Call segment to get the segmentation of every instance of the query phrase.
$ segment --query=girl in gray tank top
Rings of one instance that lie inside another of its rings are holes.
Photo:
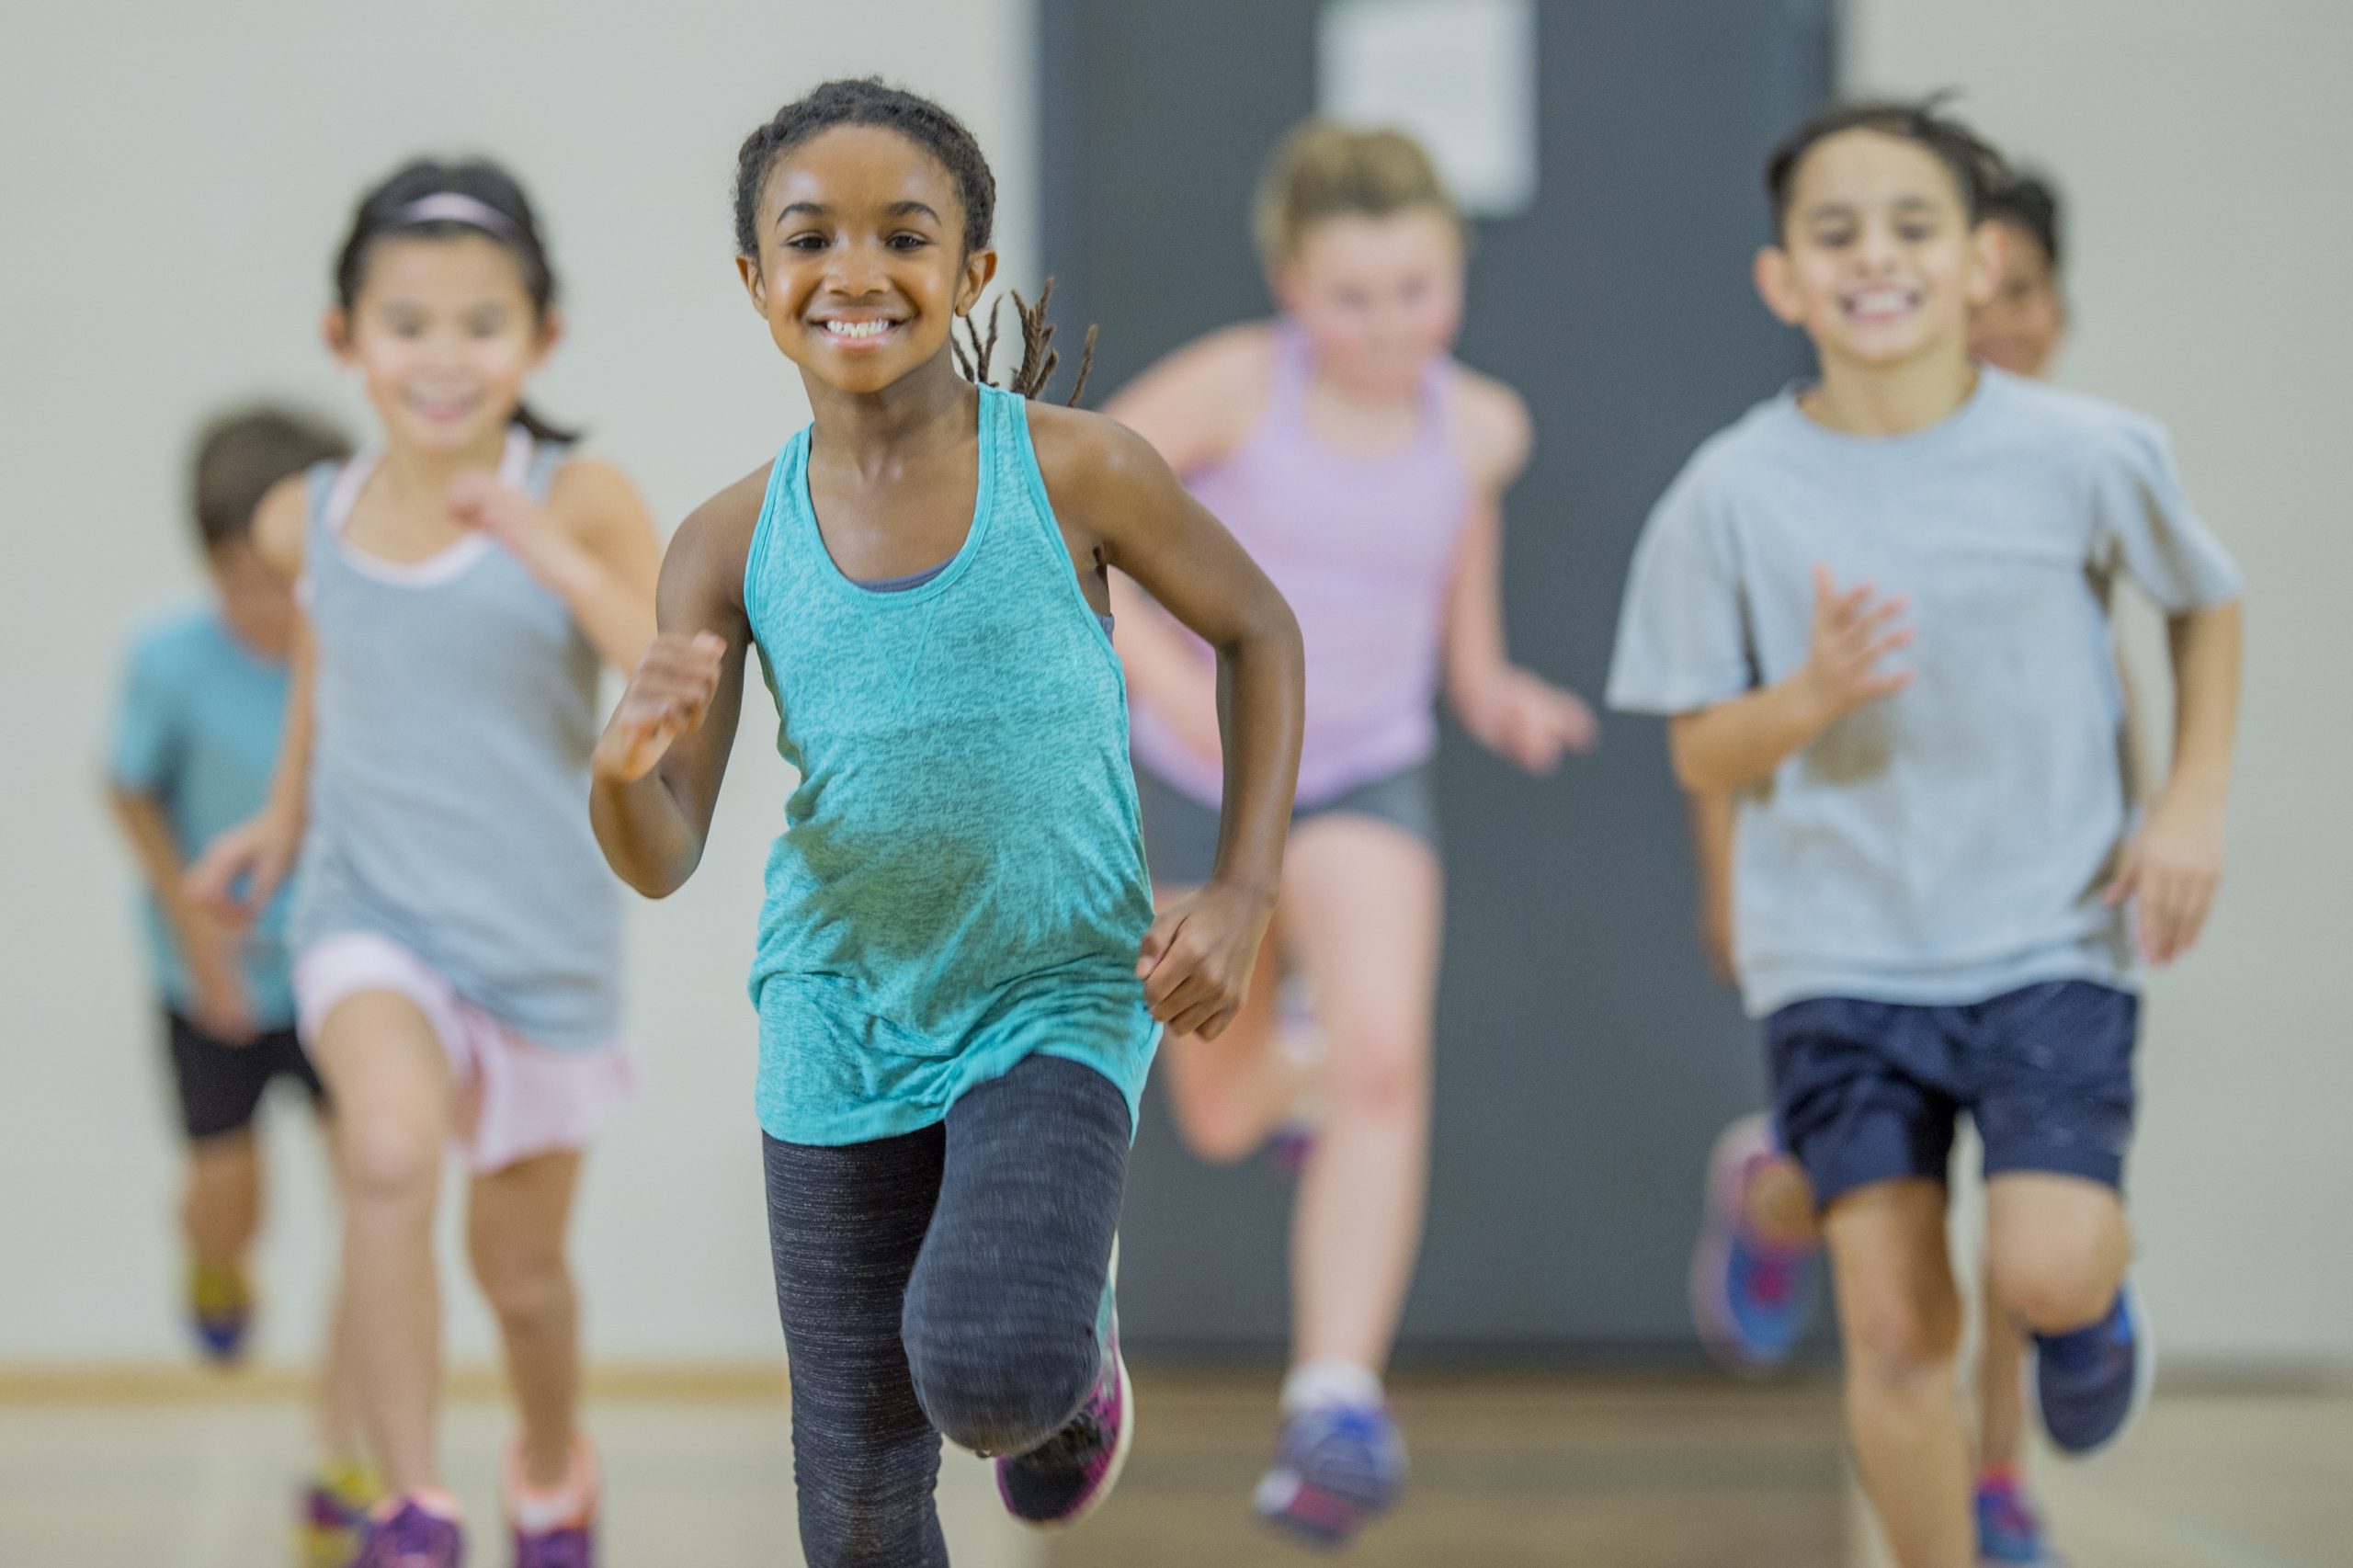
[[[629,483],[522,406],[522,385],[553,345],[553,280],[528,199],[494,165],[413,163],[365,198],[339,261],[328,335],[378,411],[381,438],[347,466],[325,465],[272,493],[256,519],[256,545],[301,584],[310,635],[299,641],[284,757],[268,808],[199,868],[199,891],[227,903],[265,899],[300,847],[305,872],[292,922],[301,1024],[342,1123],[347,1307],[361,1420],[392,1498],[359,1531],[358,1568],[462,1562],[462,1528],[438,1468],[433,1421],[439,1352],[431,1239],[442,1147],[457,1142],[475,1176],[469,1207],[474,1268],[506,1334],[522,1432],[502,1474],[520,1564],[594,1562],[595,1462],[576,1423],[576,1307],[563,1246],[580,1151],[631,1082],[620,1044],[620,891],[603,866],[585,812],[601,665],[632,668],[652,636],[659,543]]]

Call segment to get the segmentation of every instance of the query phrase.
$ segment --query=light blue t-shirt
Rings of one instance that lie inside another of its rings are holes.
[[[286,664],[263,658],[237,640],[210,604],[176,612],[145,626],[134,640],[116,724],[109,774],[116,787],[157,801],[186,860],[194,859],[215,836],[252,817],[265,803],[278,752],[289,677]],[[244,971],[257,1020],[266,1028],[287,1028],[294,1018],[285,934],[290,895],[281,891],[256,923],[246,949]],[[155,983],[171,1006],[184,1010],[190,1001],[185,963],[151,890],[145,900],[143,921]]]
[[[1941,1006],[1981,1001],[2041,981],[2075,977],[2126,987],[2137,982],[2127,919],[2100,898],[2130,826],[2120,692],[2108,610],[2109,585],[2120,569],[2170,614],[2233,599],[2242,587],[2234,562],[2188,505],[2160,426],[2105,402],[1984,369],[1968,403],[1941,423],[1899,437],[1862,438],[1832,432],[1800,411],[1793,393],[1766,403],[1701,446],[1654,511],[1634,556],[1608,692],[1613,708],[1666,715],[1702,710],[1791,675],[1807,661],[1817,562],[1845,588],[1863,582],[1908,599],[1916,642],[1890,663],[1916,670],[1913,685],[1836,722],[1740,801],[1735,874],[1735,950],[1747,1008],[1758,1016],[1800,999],[1831,996]]]

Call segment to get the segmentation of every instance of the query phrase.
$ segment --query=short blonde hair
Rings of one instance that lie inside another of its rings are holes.
[[[1410,136],[1394,129],[1356,130],[1320,118],[1302,123],[1279,146],[1260,181],[1254,210],[1254,232],[1264,263],[1272,267],[1294,258],[1307,231],[1320,221],[1345,215],[1383,216],[1425,208],[1439,211],[1461,232],[1461,216],[1424,147]]]

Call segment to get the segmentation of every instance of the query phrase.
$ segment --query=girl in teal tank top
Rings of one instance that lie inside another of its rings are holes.
[[[1027,403],[1054,367],[1042,310],[1023,312],[1023,364],[1009,392],[959,374],[949,334],[993,278],[991,175],[969,132],[936,104],[869,82],[827,83],[753,133],[739,153],[737,263],[752,301],[802,378],[814,418],[774,460],[718,494],[683,523],[664,562],[659,631],[597,746],[591,817],[613,869],[650,897],[680,886],[699,859],[737,721],[746,656],[756,648],[779,717],[779,751],[801,775],[770,859],[751,986],[759,1017],[759,1093],[779,1304],[790,1353],[804,1551],[811,1564],[945,1562],[928,1483],[941,1435],[995,1456],[1007,1507],[1030,1523],[1067,1522],[1107,1494],[1132,1428],[1106,1281],[1136,1101],[1162,1028],[1218,1034],[1239,1006],[1271,909],[1298,760],[1303,664],[1295,622],[1266,578],[1141,439],[1100,416]],[[1218,651],[1230,770],[1217,874],[1155,916],[1142,863],[1121,670],[1100,621],[1115,564]]]

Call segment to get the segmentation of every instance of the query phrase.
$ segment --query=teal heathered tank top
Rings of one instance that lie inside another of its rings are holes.
[[[769,858],[751,989],[760,1021],[759,1119],[768,1134],[785,1142],[835,1145],[903,1134],[938,1122],[964,1092],[1040,1052],[1095,1067],[1123,1091],[1133,1115],[1159,1035],[1134,972],[1140,942],[1153,917],[1131,765],[1124,682],[1117,654],[1085,596],[1046,494],[1020,397],[985,386],[979,391],[977,497],[966,540],[939,574],[914,588],[884,592],[851,582],[829,556],[808,494],[806,427],[777,458],[746,563],[745,609],[779,718],[779,753],[801,775]]]

